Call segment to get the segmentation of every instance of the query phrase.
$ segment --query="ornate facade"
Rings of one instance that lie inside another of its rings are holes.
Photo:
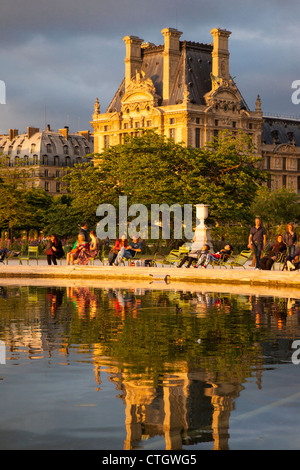
[[[258,95],[253,111],[249,108],[229,71],[229,59],[228,40],[231,33],[225,29],[212,29],[213,44],[204,44],[180,40],[182,33],[176,29],[166,28],[162,31],[165,44],[157,46],[134,36],[125,36],[124,41],[126,46],[125,69],[125,76],[106,111],[101,114],[99,101],[97,97],[91,124],[94,130],[94,144],[96,153],[100,153],[107,147],[125,142],[126,136],[138,136],[142,129],[154,129],[161,134],[190,146],[201,147],[224,129],[241,130],[252,136],[258,155],[262,157],[261,168],[272,173],[268,184],[270,188],[277,189],[284,186],[300,193],[300,121],[281,119],[263,116],[260,97]]]
[[[8,168],[16,166],[20,164],[28,169],[28,180],[31,185],[42,188],[51,194],[58,194],[65,191],[59,179],[75,165],[87,159],[89,154],[93,153],[93,138],[88,130],[77,133],[70,133],[68,127],[63,128],[58,131],[52,131],[48,125],[47,130],[39,130],[38,128],[28,127],[26,133],[19,134],[17,129],[10,129],[8,135],[0,136],[0,155],[7,157]]]
[[[100,113],[100,102],[96,100],[92,123],[95,140],[95,152],[101,152],[106,147],[124,142],[126,135],[138,135],[141,130],[151,128],[179,142],[196,147],[202,147],[223,129],[242,130],[252,135],[259,152],[261,145],[261,135],[263,122],[259,97],[254,112],[249,109],[229,71],[228,39],[231,33],[227,30],[215,29],[211,31],[214,45],[180,41],[182,33],[175,29],[167,28],[162,30],[164,45],[156,46],[137,37],[127,35],[124,39],[126,46],[125,77],[105,113]]]

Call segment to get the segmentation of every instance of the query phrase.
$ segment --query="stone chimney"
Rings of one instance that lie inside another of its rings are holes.
[[[178,65],[180,58],[180,38],[183,33],[173,28],[166,28],[161,31],[164,37],[164,43],[163,76],[163,103],[167,103],[170,98],[171,92],[175,79]]]
[[[79,135],[84,137],[87,141],[90,141],[90,131],[88,130],[84,131],[79,131],[78,133]]]
[[[136,75],[136,73],[141,71],[142,59],[142,50],[141,46],[144,41],[136,36],[127,36],[122,39],[126,45],[125,69],[125,90],[129,84],[132,77]]]
[[[39,133],[39,128],[29,127],[27,127],[27,136],[29,140],[34,134],[36,134],[38,131]]]
[[[66,138],[64,139],[68,139],[69,133],[69,128],[70,127],[66,126],[62,129],[59,129],[59,132]]]
[[[17,135],[18,137],[18,130],[16,129],[9,129],[9,140],[12,141]]]
[[[212,66],[212,75],[217,78],[220,78],[226,81],[228,81],[230,77],[229,70],[229,58],[228,43],[228,39],[231,33],[225,29],[216,28],[209,31],[213,36]]]

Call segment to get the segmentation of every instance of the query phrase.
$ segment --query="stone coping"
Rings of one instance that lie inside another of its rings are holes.
[[[77,280],[93,282],[97,281],[121,281],[126,283],[135,287],[135,283],[140,283],[153,284],[160,283],[170,287],[175,284],[181,284],[186,286],[199,285],[222,286],[220,285],[243,286],[261,286],[274,289],[287,288],[300,291],[300,271],[293,272],[276,270],[268,271],[256,271],[253,267],[227,269],[218,267],[205,269],[166,267],[106,266],[65,266],[67,265],[50,266],[43,264],[36,265],[32,261],[30,265],[8,264],[0,264],[0,278],[2,281],[10,279],[35,280],[64,280],[66,281]]]

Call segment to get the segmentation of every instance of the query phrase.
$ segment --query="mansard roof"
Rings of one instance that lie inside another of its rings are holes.
[[[297,146],[300,146],[300,119],[292,118],[275,117],[269,116],[264,116],[263,119],[264,121],[262,131],[262,142],[265,144],[270,145],[277,144],[275,145],[293,143]]]
[[[186,41],[180,41],[180,57],[176,77],[169,101],[165,105],[174,105],[182,102],[184,98],[184,93],[189,92],[189,102],[200,105],[205,105],[204,95],[211,90],[212,86],[211,78],[212,66],[212,55],[213,46],[209,44],[205,44]],[[163,92],[163,59],[164,45],[157,46],[145,44],[142,48],[142,61],[141,72],[146,80],[151,78],[157,94],[160,98],[158,105],[161,105]],[[125,92],[125,80],[124,78],[113,99],[108,107],[106,112],[121,112],[121,99]]]

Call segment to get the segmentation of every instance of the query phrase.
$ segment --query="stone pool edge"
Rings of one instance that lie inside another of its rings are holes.
[[[181,269],[165,267],[161,268],[157,267],[91,266],[18,266],[0,265],[0,279],[18,278],[21,279],[39,279],[100,280],[145,281],[165,281],[166,285],[173,282],[191,284],[227,284],[240,285],[278,287],[290,287],[300,290],[300,272],[276,271],[257,271],[252,268],[240,269],[241,268],[225,269],[221,268],[209,269]]]

